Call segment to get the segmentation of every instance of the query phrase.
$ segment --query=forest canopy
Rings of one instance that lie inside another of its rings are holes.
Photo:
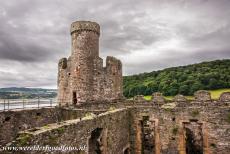
[[[124,95],[127,97],[132,97],[136,95],[150,95],[154,92],[160,91],[166,96],[173,96],[177,94],[189,95],[193,95],[194,92],[198,90],[213,90],[223,88],[230,88],[230,58],[225,60],[219,60],[189,65],[169,68],[162,70],[157,71],[153,71],[149,73],[143,73],[136,75],[124,76],[123,80]]]

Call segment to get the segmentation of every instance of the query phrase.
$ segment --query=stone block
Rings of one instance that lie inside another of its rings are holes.
[[[195,91],[194,96],[196,101],[210,101],[211,100],[211,96],[210,92],[209,92],[205,90],[200,90],[196,92]]]
[[[142,95],[136,95],[135,97],[134,95],[134,100],[137,101],[145,101],[144,96]]]
[[[175,96],[173,100],[176,102],[186,102],[187,100],[188,99],[184,96],[179,94]]]
[[[162,93],[158,92],[156,92],[152,94],[153,100],[152,98],[153,102],[161,103],[164,103],[165,101],[164,97],[163,97]]]
[[[223,92],[220,96],[219,100],[224,102],[229,101],[230,101],[230,92]]]

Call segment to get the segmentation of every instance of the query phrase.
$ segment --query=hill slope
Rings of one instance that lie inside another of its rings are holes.
[[[8,88],[0,88],[0,99],[13,99],[30,98],[38,98],[36,97],[51,98],[56,97],[57,93],[57,90],[55,89],[50,89],[34,88],[17,87],[10,87]]]
[[[148,73],[144,73],[136,75],[129,76],[125,76],[123,85],[124,89],[124,94],[126,97],[130,97],[134,96],[138,94],[146,95],[150,95],[154,92],[158,91],[162,92],[166,96],[171,96],[175,95],[179,93],[185,95],[193,95],[194,92],[202,89],[211,90],[223,88],[230,88],[230,58],[225,60],[219,60],[189,65],[169,68],[163,70],[155,71]]]

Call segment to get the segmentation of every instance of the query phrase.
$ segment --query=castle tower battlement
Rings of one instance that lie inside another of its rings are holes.
[[[100,25],[98,23],[89,21],[75,21],[77,22],[73,22],[71,25],[70,32],[71,34],[75,32],[84,31],[92,31],[98,34],[99,36],[100,34]]]
[[[58,75],[58,101],[60,105],[66,105],[79,104],[100,101],[111,101],[120,99],[123,97],[122,92],[122,66],[121,61],[115,58],[110,56],[106,58],[106,68],[103,67],[103,60],[99,56],[99,46],[100,26],[96,22],[84,21],[76,21],[71,24],[70,32],[71,36],[71,42],[72,48],[71,55],[68,59],[63,57],[59,62]]]

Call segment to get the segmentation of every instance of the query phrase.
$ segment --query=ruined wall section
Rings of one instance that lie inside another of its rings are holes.
[[[18,132],[37,127],[41,127],[51,123],[54,123],[77,118],[83,117],[90,112],[92,113],[92,111],[82,110],[73,110],[61,108],[43,108],[39,109],[32,109],[22,110],[8,111],[0,112],[0,145],[4,145],[10,142],[14,139],[15,139],[18,134]],[[98,112],[94,111],[93,113],[98,114],[102,112]]]
[[[177,96],[174,100],[170,101],[166,101],[165,104],[158,106],[157,103],[150,105],[151,102],[138,102],[134,100],[135,104],[132,105],[136,107],[131,113],[134,119],[131,123],[133,130],[131,129],[130,143],[132,152],[140,153],[141,150],[143,150],[143,140],[140,140],[142,132],[139,125],[141,120],[145,117],[149,117],[149,119],[156,119],[160,122],[158,123],[159,139],[159,145],[155,149],[160,149],[160,153],[165,154],[170,152],[183,154],[186,153],[186,150],[191,152],[192,154],[191,150],[203,151],[204,154],[213,153],[221,153],[225,154],[229,153],[230,149],[229,150],[230,138],[229,134],[230,126],[230,110],[229,106],[230,101],[228,93],[222,94],[219,100],[210,100],[210,94],[206,91],[199,91],[194,94],[196,95],[195,100],[187,100],[181,96]],[[190,142],[194,140],[196,142]],[[155,136],[155,140],[157,139]]]
[[[122,98],[123,94],[123,90],[122,83],[123,83],[122,78],[122,66],[121,61],[113,57],[109,56],[106,59],[106,66],[104,74],[105,74],[105,81],[106,83],[104,85],[104,93],[105,99],[110,100],[110,99],[115,100]]]
[[[103,64],[103,59],[99,57],[96,57],[94,60],[94,74],[93,76],[94,80],[94,84],[92,88],[94,89],[94,91],[93,96],[92,96],[95,101],[105,100],[104,99],[104,86],[103,86],[105,82],[105,78]]]
[[[58,67],[58,84],[57,82],[58,88],[58,100],[61,104],[59,105],[64,105],[68,104],[69,100],[69,95],[68,97],[69,91],[69,82],[67,81],[69,81],[68,77],[69,79],[68,70],[68,63],[66,58],[63,58],[59,60]]]
[[[134,117],[134,121],[131,124],[131,128],[130,145],[133,153],[140,153],[143,149],[143,140],[141,140],[143,132],[140,128],[140,120],[147,116],[151,119],[155,119],[159,120],[158,127],[158,134],[155,133],[155,140],[157,139],[157,135],[159,135],[159,144],[155,144],[155,149],[159,149],[161,154],[174,153],[181,153],[181,149],[186,149],[186,143],[181,139],[185,134],[185,128],[183,128],[184,133],[181,133],[181,129],[180,125],[184,123],[188,125],[195,123],[202,124],[202,129],[198,133],[196,128],[189,128],[194,134],[194,139],[196,142],[203,141],[200,144],[204,153],[218,153],[225,154],[229,153],[230,147],[229,149],[230,140],[229,136],[229,132],[230,126],[228,121],[227,123],[227,118],[229,114],[229,108],[225,108],[222,105],[222,108],[212,107],[208,107],[205,109],[200,107],[180,108],[168,109],[164,109],[141,107],[135,108],[131,110],[132,117]],[[152,127],[153,131],[156,127]]]
[[[129,147],[129,128],[130,130],[129,124],[130,114],[128,110],[124,109],[115,110],[100,114],[97,116],[87,116],[81,119],[70,120],[62,123],[56,124],[51,124],[44,127],[37,128],[37,130],[28,130],[20,134],[14,143],[13,141],[14,146],[18,146],[37,145],[44,146],[48,145],[53,146],[61,146],[65,145],[75,147],[86,146],[86,151],[74,151],[74,153],[87,153],[91,154],[96,152],[89,150],[94,147],[101,146],[96,149],[101,151],[97,153],[108,154],[123,154],[125,148]],[[102,140],[103,142],[99,144],[97,142],[101,141],[101,140],[97,140],[92,146],[89,142],[92,137],[92,133],[97,129],[101,129],[103,133],[102,134]],[[37,153],[37,151],[26,151],[23,153],[31,153],[29,154]],[[26,136],[26,141],[20,139]],[[48,153],[45,151],[39,151],[39,153]]]

